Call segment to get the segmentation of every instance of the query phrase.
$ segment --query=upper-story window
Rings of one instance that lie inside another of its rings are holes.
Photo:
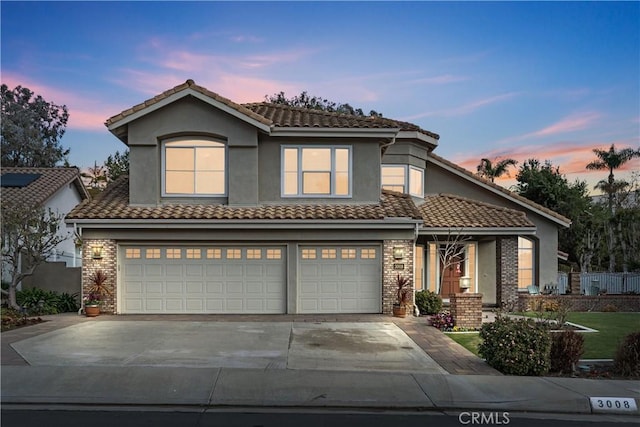
[[[382,165],[382,169],[381,178],[382,188],[398,192],[412,195],[420,198],[424,197],[424,170],[415,166],[403,165]]]
[[[177,138],[165,141],[163,145],[163,195],[168,196],[224,196],[226,192],[226,144],[214,140],[203,138]]]
[[[282,146],[282,195],[286,197],[351,197],[351,147],[345,146],[317,147],[299,146]]]

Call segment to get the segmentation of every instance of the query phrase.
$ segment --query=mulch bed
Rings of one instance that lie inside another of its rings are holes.
[[[37,317],[26,317],[14,311],[3,310],[1,321],[0,331],[4,332],[12,330],[19,328],[33,325],[38,324],[44,322],[43,318]]]

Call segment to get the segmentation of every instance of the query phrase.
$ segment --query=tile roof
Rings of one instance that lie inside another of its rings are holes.
[[[1,171],[1,175],[10,174],[39,174],[41,176],[29,184],[23,187],[2,187],[0,191],[0,195],[3,204],[10,203],[16,203],[35,206],[41,206],[59,190],[69,184],[74,183],[79,192],[83,198],[87,199],[89,196],[81,181],[79,168],[73,167],[37,168],[15,167],[3,167]]]
[[[247,108],[268,119],[272,122],[274,127],[330,128],[380,128],[399,129],[402,131],[412,131],[419,132],[438,140],[440,135],[422,129],[417,125],[407,122],[378,117],[359,116],[295,107],[279,104],[275,104],[262,102],[258,103],[242,104]]]
[[[291,107],[279,104],[261,103],[238,104],[207,89],[196,84],[193,80],[189,80],[107,119],[104,125],[109,126],[137,112],[153,105],[175,94],[187,89],[191,89],[215,100],[259,122],[272,127],[331,128],[364,128],[373,129],[378,128],[382,129],[387,128],[392,129],[397,128],[403,131],[416,131],[438,140],[440,135],[422,129],[418,126],[411,123],[384,118],[372,117],[365,117],[301,108]]]
[[[529,199],[507,189],[484,178],[483,178],[464,168],[431,152],[428,157],[454,169],[464,175],[482,184],[489,186],[503,194],[531,207],[531,208],[542,212],[569,226],[571,224],[571,220],[560,214],[537,203],[532,201]]]
[[[187,89],[192,89],[244,114],[249,117],[268,126],[272,124],[268,119],[255,113],[249,109],[196,84],[193,80],[190,79],[185,82],[158,95],[119,113],[109,118],[105,123],[107,127],[137,112],[153,105],[177,93]]]
[[[167,204],[149,207],[129,206],[129,186],[128,177],[121,177],[110,185],[93,200],[81,203],[67,215],[67,219],[85,220],[90,219],[112,220],[118,219],[189,220],[381,220],[394,217],[421,219],[421,215],[409,196],[392,192],[383,192],[380,203],[359,205],[347,204],[292,204],[264,205],[253,207],[235,207],[224,205],[186,204]]]
[[[510,209],[449,194],[426,195],[425,202],[418,207],[424,219],[424,226],[436,228],[511,228],[536,227],[527,217],[525,213],[514,209]]]

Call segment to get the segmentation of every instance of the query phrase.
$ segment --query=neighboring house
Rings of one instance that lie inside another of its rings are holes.
[[[552,280],[557,272],[557,230],[570,221],[432,154],[440,136],[409,123],[382,118],[358,117],[265,103],[239,105],[189,81],[108,119],[105,125],[130,149],[130,176],[115,181],[101,195],[76,207],[66,219],[83,234],[83,280],[86,286],[92,273],[101,269],[117,285],[104,310],[119,313],[390,313],[395,299],[395,281],[398,274],[415,279],[415,289],[431,288],[447,298],[450,292],[459,292],[460,277],[466,276],[471,292],[482,292],[487,305],[515,299],[519,288]],[[433,236],[463,233],[464,255],[454,270],[441,272]],[[440,290],[440,275],[447,277]]]
[[[10,203],[22,205],[37,206],[64,216],[82,201],[89,198],[87,191],[82,183],[79,169],[74,167],[34,168],[22,167],[2,167],[0,180],[1,186],[0,196],[3,205]],[[58,245],[47,261],[54,261],[63,262],[69,267],[80,266],[82,261],[81,255],[74,242],[73,230],[62,221],[57,234],[67,238]],[[3,280],[5,280],[5,269],[3,264]]]

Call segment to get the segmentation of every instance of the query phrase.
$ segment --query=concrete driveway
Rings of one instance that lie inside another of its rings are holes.
[[[443,374],[447,373],[395,324],[383,322],[365,323],[337,322],[217,322],[157,320],[149,321],[106,321],[81,323],[10,344],[32,366],[137,366],[296,369],[407,372]]]

